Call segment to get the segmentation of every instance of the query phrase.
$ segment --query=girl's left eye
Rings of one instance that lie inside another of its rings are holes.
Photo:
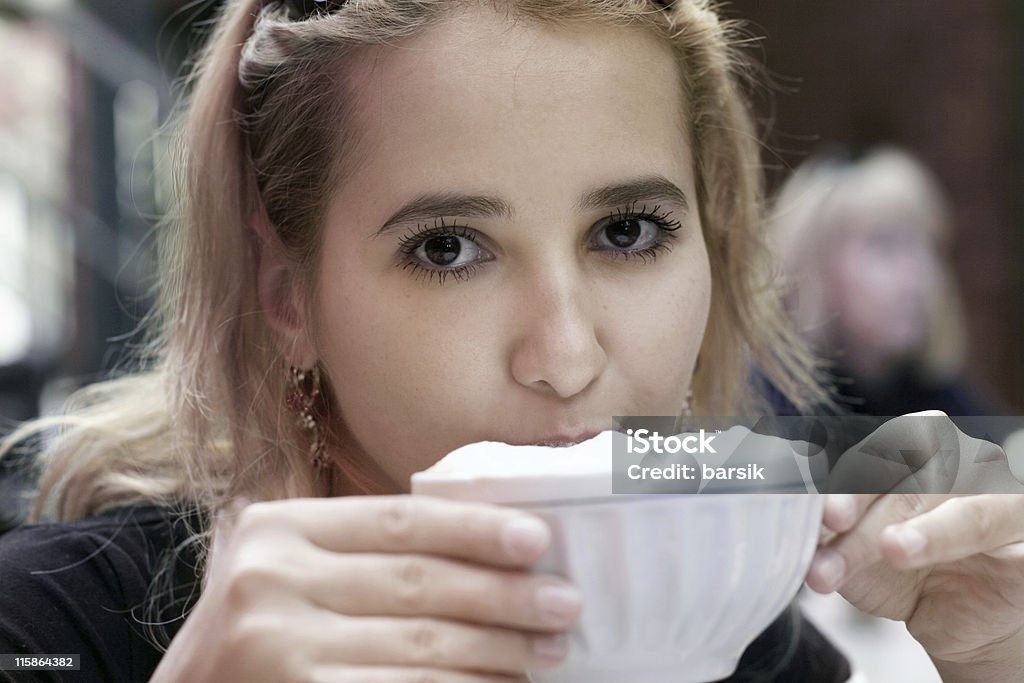
[[[596,233],[594,238],[600,248],[614,250],[637,251],[654,247],[663,240],[664,228],[653,220],[646,218],[621,218],[607,223]]]
[[[638,211],[632,206],[629,211],[619,211],[598,225],[592,239],[597,250],[607,252],[611,255],[625,257],[639,257],[645,261],[654,258],[658,252],[670,250],[670,241],[676,239],[673,233],[681,227],[679,220],[672,220],[669,214],[662,214],[659,206],[649,211],[644,206]]]

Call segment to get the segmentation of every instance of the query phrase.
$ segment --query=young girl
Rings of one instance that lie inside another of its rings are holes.
[[[87,389],[47,458],[35,513],[64,521],[13,531],[0,544],[0,652],[82,653],[82,669],[100,679],[172,681],[521,681],[526,669],[555,665],[567,654],[566,634],[585,604],[565,579],[527,571],[551,541],[546,525],[523,511],[408,496],[408,476],[469,441],[570,444],[609,427],[612,415],[737,414],[757,408],[746,381],[751,359],[799,407],[824,401],[811,358],[783,323],[760,239],[757,142],[734,75],[727,29],[706,2],[635,0],[351,0],[347,2],[230,1],[196,71],[181,137],[179,213],[163,232],[161,298],[149,370]],[[820,591],[844,587],[865,608],[906,619],[951,680],[1010,680],[1022,662],[1021,554],[977,554],[1021,539],[1020,508],[997,500],[943,503],[886,497],[832,499],[825,517],[836,537],[817,559],[808,581]],[[737,680],[844,680],[846,667],[833,649],[782,621],[741,664]],[[163,658],[142,636],[173,637]],[[208,552],[192,552],[191,531],[211,540]],[[946,590],[954,574],[965,591]]]

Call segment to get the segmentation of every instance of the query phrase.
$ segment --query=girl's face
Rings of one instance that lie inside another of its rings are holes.
[[[574,442],[610,427],[612,415],[676,415],[683,404],[709,312],[711,274],[697,209],[692,156],[685,133],[681,86],[669,47],[637,28],[517,26],[486,10],[473,10],[366,57],[354,77],[359,139],[354,172],[331,200],[319,273],[315,352],[327,369],[341,414],[344,448],[376,462],[393,490],[408,490],[408,477],[465,443],[491,439],[517,444]]]

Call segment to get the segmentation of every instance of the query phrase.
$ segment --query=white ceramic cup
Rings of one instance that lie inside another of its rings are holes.
[[[607,432],[592,440],[566,449],[479,443],[459,450],[435,468],[412,476],[412,493],[513,505],[537,514],[551,526],[553,545],[534,569],[566,576],[583,592],[583,613],[571,636],[571,654],[559,668],[528,673],[534,683],[697,683],[721,679],[733,673],[745,648],[792,600],[803,580],[816,547],[823,503],[821,496],[809,494],[653,494],[629,496],[611,494],[611,432]]]

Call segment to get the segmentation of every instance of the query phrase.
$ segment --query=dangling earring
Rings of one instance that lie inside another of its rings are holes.
[[[693,390],[691,386],[688,390],[681,409],[680,414],[681,417],[688,417],[692,416]]]
[[[309,370],[301,370],[294,366],[290,366],[289,377],[289,390],[285,400],[289,409],[297,415],[299,426],[309,433],[310,440],[309,455],[314,466],[318,469],[326,469],[329,464],[325,453],[323,431],[323,427],[318,420],[313,410],[315,404],[321,392],[321,382],[319,369],[315,365]]]
[[[695,360],[693,371],[691,374],[691,382],[688,387],[686,395],[679,417],[692,417],[693,391],[693,386],[692,382],[700,367],[701,363],[701,356],[699,352]]]
[[[688,388],[686,396],[678,414],[675,419],[673,428],[675,433],[681,433],[689,430],[689,426],[687,418],[692,416],[692,410],[691,406],[693,399],[693,394],[692,387]]]

